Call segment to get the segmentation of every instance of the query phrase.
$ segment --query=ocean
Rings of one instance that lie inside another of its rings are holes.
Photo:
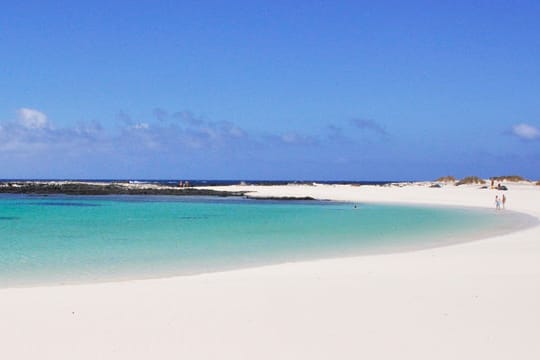
[[[35,181],[70,181],[106,183],[117,182],[141,184],[155,184],[173,186],[177,186],[180,182],[184,182],[188,181],[191,186],[222,186],[243,184],[250,185],[276,185],[299,184],[311,184],[315,183],[324,184],[342,184],[365,185],[383,185],[402,181],[354,181],[332,180],[241,180],[237,179],[227,180],[218,179],[214,180],[210,179],[63,179],[59,178],[55,179],[0,179],[0,182]]]

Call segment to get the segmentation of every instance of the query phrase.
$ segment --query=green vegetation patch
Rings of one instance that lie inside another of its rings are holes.
[[[467,184],[485,184],[486,182],[482,179],[480,177],[474,176],[467,176],[456,183],[456,186]]]
[[[495,177],[490,178],[491,180],[498,181],[521,182],[519,181],[528,181],[527,179],[521,176],[517,175],[509,175],[505,176],[501,176]]]
[[[442,176],[444,177],[440,177],[434,181],[438,182],[456,182],[457,179],[455,177],[451,176]]]

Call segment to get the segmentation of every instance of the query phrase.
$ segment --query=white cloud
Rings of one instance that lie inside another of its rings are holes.
[[[371,131],[380,135],[384,136],[388,135],[386,131],[383,126],[376,122],[372,120],[366,119],[357,118],[350,121],[353,125],[362,130],[366,130]]]
[[[149,127],[150,127],[148,123],[138,123],[132,127],[135,129],[149,129]]]
[[[311,145],[316,143],[316,140],[310,136],[299,134],[295,132],[289,132],[282,134],[279,138],[279,139],[282,143],[294,145]]]
[[[527,140],[534,140],[540,138],[540,130],[536,127],[528,124],[522,123],[520,124],[514,125],[512,128],[512,134],[520,138]]]
[[[241,128],[237,127],[233,126],[235,127],[231,127],[228,131],[229,135],[230,135],[233,137],[241,137],[245,136],[245,133]]]
[[[293,143],[298,142],[299,138],[297,134],[293,133],[286,133],[281,136],[282,141],[288,143]]]
[[[17,110],[18,120],[20,124],[29,129],[38,129],[47,128],[49,125],[47,117],[44,113],[34,109],[24,108],[20,108],[22,109]]]

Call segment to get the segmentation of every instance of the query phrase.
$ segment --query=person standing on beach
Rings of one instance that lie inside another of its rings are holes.
[[[505,204],[507,199],[506,198],[505,194],[503,194],[502,197],[502,208],[505,209]]]
[[[495,200],[496,210],[500,210],[500,202],[499,197],[500,196],[496,195]]]

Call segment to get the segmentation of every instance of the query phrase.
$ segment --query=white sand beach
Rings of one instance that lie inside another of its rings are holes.
[[[284,264],[248,269],[181,277],[94,284],[25,288],[0,289],[0,359],[431,359],[540,359],[540,227],[536,226],[522,231],[472,242],[418,251]],[[495,190],[487,190],[471,185],[430,188],[428,183],[397,186],[301,185],[275,186],[232,186],[218,189],[253,191],[252,196],[310,196],[318,199],[425,204],[494,208]],[[507,209],[528,214],[540,219],[540,185],[509,183]]]

